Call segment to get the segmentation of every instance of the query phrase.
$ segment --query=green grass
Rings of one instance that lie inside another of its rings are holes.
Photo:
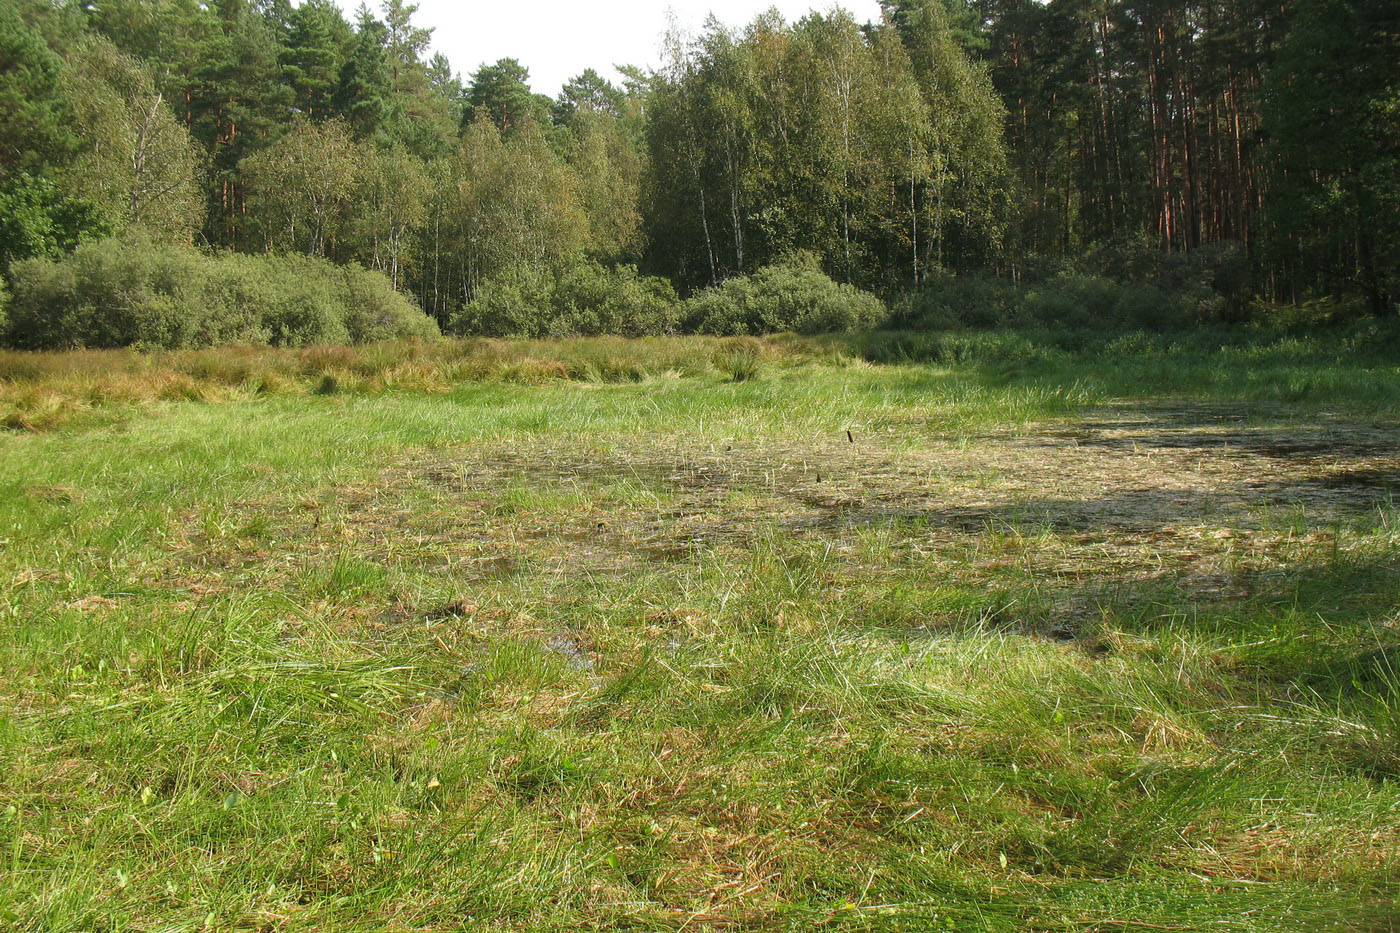
[[[1066,334],[814,341],[422,345],[361,350],[3,358],[5,399],[70,399],[65,417],[0,434],[0,926],[7,930],[1387,930],[1396,928],[1400,833],[1400,375],[1383,342],[1345,335],[1073,344]],[[108,395],[114,368],[135,384],[179,371],[198,392]]]

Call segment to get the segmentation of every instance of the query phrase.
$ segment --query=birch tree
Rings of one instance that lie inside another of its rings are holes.
[[[99,205],[123,226],[137,225],[154,234],[188,242],[202,223],[201,158],[189,133],[174,116],[146,67],[101,37],[91,37],[72,53],[62,82],[84,137],[84,146],[72,170],[64,175],[73,194]]]
[[[347,125],[339,121],[313,122],[300,116],[283,136],[268,149],[245,160],[240,169],[250,191],[251,208],[263,232],[266,249],[288,249],[316,256],[326,256],[340,231],[362,160]]]

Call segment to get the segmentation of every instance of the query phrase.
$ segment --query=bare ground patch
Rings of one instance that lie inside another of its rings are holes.
[[[415,458],[391,468],[401,483],[432,487],[491,511],[501,489],[549,489],[581,496],[586,538],[631,545],[614,549],[650,557],[656,549],[678,553],[751,536],[756,526],[774,523],[791,531],[838,531],[893,521],[954,533],[981,533],[1006,526],[1131,537],[1158,532],[1184,532],[1199,524],[1244,532],[1260,528],[1272,508],[1302,507],[1305,523],[1324,527],[1387,504],[1400,488],[1400,427],[1337,422],[1311,426],[1244,426],[1211,409],[1131,409],[1103,409],[1069,425],[1047,425],[965,439],[902,436],[895,428],[875,435],[808,438],[741,438],[703,444],[683,436],[625,437],[606,444],[579,442],[462,449]],[[655,503],[613,502],[629,487],[656,495]]]
[[[1093,611],[1106,589],[1131,600],[1133,591],[1167,584],[1199,600],[1235,600],[1309,556],[1346,547],[1350,528],[1393,528],[1395,491],[1400,490],[1400,427],[1329,416],[1303,425],[1223,407],[1121,405],[1091,410],[1075,419],[969,437],[940,436],[933,427],[904,423],[866,432],[705,438],[680,434],[585,437],[415,450],[362,483],[326,492],[316,501],[276,506],[248,504],[232,524],[268,525],[284,569],[352,553],[369,562],[394,563],[485,583],[524,574],[612,576],[690,568],[698,561],[742,561],[765,539],[822,547],[840,574],[873,584],[890,575],[926,572],[929,583],[1035,586],[1046,594],[1050,633]],[[214,563],[216,570],[260,565],[268,549],[246,540]]]

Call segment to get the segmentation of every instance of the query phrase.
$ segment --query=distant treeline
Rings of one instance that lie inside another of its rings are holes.
[[[666,63],[657,73],[625,68],[620,86],[586,70],[553,99],[531,92],[526,69],[510,58],[480,68],[463,84],[414,20],[416,6],[391,0],[349,22],[331,0],[103,0],[0,0],[0,258],[12,295],[7,339],[37,344],[38,281],[81,263],[35,266],[107,237],[113,256],[172,244],[204,252],[219,276],[238,265],[232,252],[361,265],[411,297],[444,329],[496,333],[736,331],[847,326],[886,318],[969,322],[1069,314],[1186,323],[1240,315],[1251,300],[1339,302],[1391,314],[1400,291],[1400,13],[1389,0],[890,0],[879,23],[860,24],[839,10],[787,23],[772,12],[737,31],[712,22],[697,36],[668,35]],[[822,311],[764,310],[756,295],[778,282],[832,296]],[[322,265],[243,264],[253,277]],[[209,318],[177,327],[181,341],[212,326]],[[91,326],[89,339],[127,339]],[[262,323],[247,334],[280,334]]]

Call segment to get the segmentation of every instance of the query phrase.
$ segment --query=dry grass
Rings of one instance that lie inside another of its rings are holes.
[[[742,373],[749,376],[755,367],[834,359],[839,353],[818,343],[789,337],[764,340],[690,337],[635,340],[608,338],[534,342],[481,339],[395,342],[355,347],[326,346],[301,349],[238,347],[186,351],[92,350],[36,353],[0,350],[0,425],[17,430],[47,430],[84,416],[173,401],[225,401],[264,395],[411,392],[444,393],[463,383],[496,382],[534,386],[560,380],[607,383],[737,372],[735,359],[743,360]]]

